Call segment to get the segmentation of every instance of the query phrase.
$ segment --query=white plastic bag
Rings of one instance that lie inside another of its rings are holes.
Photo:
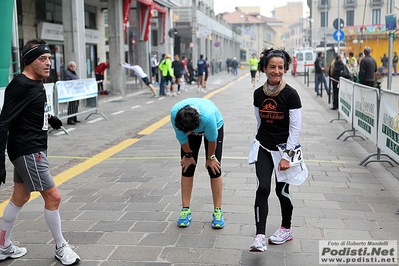
[[[248,160],[249,165],[254,164],[257,162],[258,155],[260,144],[260,142],[255,138],[254,138],[251,143],[249,147],[249,151]]]

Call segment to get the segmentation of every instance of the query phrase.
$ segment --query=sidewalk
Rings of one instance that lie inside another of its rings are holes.
[[[294,240],[279,246],[269,245],[265,253],[252,253],[247,250],[252,243],[255,231],[253,207],[256,187],[254,167],[247,164],[248,146],[256,131],[256,121],[253,113],[252,92],[248,71],[240,71],[238,78],[224,73],[210,77],[208,95],[197,94],[195,85],[178,97],[163,97],[151,100],[149,89],[123,98],[111,98],[101,102],[99,111],[103,112],[110,120],[96,122],[84,121],[71,132],[71,136],[51,135],[49,139],[50,164],[62,195],[61,214],[65,236],[82,258],[80,265],[122,266],[133,265],[154,265],[158,266],[175,265],[241,265],[245,266],[266,265],[318,265],[319,240],[398,240],[399,216],[394,214],[399,205],[399,181],[390,172],[398,172],[396,167],[392,168],[378,163],[370,163],[366,167],[358,165],[360,161],[370,154],[368,142],[349,138],[346,142],[335,138],[348,127],[344,122],[330,122],[337,113],[328,109],[326,98],[316,97],[312,86],[303,86],[303,79],[286,76],[286,82],[296,88],[301,97],[303,108],[302,132],[300,138],[310,175],[303,185],[291,188],[294,207],[293,224]],[[225,120],[225,138],[222,165],[224,183],[223,208],[226,226],[223,230],[212,230],[211,223],[213,205],[209,182],[203,159],[199,160],[195,180],[191,208],[193,212],[193,220],[189,228],[178,228],[176,223],[180,210],[180,183],[179,146],[169,122],[163,124],[171,106],[184,97],[209,97],[220,108]],[[23,208],[13,233],[13,238],[28,249],[28,254],[20,259],[4,261],[1,265],[60,265],[54,258],[54,244],[45,224],[42,213],[43,201],[37,197]],[[269,203],[267,231],[268,237],[278,228],[281,219],[279,204],[274,192],[274,183]],[[12,178],[10,173],[6,182],[9,187]]]

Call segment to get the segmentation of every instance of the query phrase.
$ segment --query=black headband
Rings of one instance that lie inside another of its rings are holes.
[[[29,65],[30,64],[43,54],[48,53],[52,54],[50,48],[46,45],[42,44],[34,47],[33,47],[25,53],[22,56],[24,60],[25,66]]]
[[[285,63],[287,60],[285,55],[282,51],[278,50],[273,50],[271,51],[267,54],[266,58],[277,57],[282,57],[284,60]]]

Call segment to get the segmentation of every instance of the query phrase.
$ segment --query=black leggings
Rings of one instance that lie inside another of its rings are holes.
[[[274,166],[271,154],[263,148],[259,148],[258,159],[256,165],[256,173],[258,180],[258,187],[256,193],[255,203],[254,207],[255,211],[256,234],[265,234],[266,228],[266,221],[268,214],[268,198],[270,194],[271,186],[271,178],[274,168]],[[282,220],[281,225],[285,228],[289,229],[291,226],[291,221],[292,217],[293,207],[289,193],[289,184],[284,182],[276,182],[276,189],[275,190],[280,202],[281,212],[282,216]]]
[[[196,135],[192,134],[188,136],[188,138],[189,146],[193,153],[193,158],[197,164],[198,160],[199,151],[202,141],[203,136],[201,135]],[[215,154],[215,156],[221,164],[222,151],[223,145],[224,134],[223,125],[218,131],[217,144]],[[182,172],[182,176],[187,177],[193,177],[195,172],[196,166],[197,165],[192,164],[187,168],[186,172]],[[220,167],[220,172],[215,175],[209,167],[207,168],[210,178],[216,178],[220,177],[222,172],[222,171]],[[208,145],[208,141],[205,136],[204,138],[205,152],[205,157],[207,157]],[[184,152],[181,148],[181,158],[183,158],[184,154]]]

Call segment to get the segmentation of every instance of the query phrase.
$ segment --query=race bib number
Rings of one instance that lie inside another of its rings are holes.
[[[282,157],[284,153],[288,153],[288,154],[290,157],[290,163],[292,166],[297,165],[302,162],[303,162],[303,155],[302,151],[301,146],[299,143],[296,145],[294,150],[286,151],[286,143],[282,143],[284,144],[278,144],[277,147]]]

